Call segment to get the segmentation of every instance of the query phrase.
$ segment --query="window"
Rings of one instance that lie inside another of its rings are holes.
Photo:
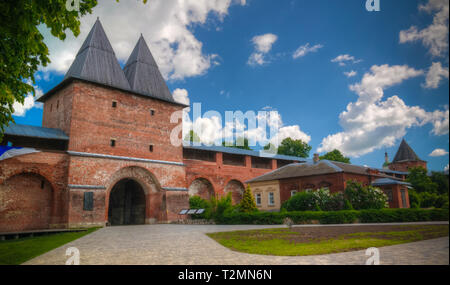
[[[392,202],[393,200],[393,193],[391,189],[385,189],[384,192],[387,196],[388,198],[388,202]]]
[[[115,108],[117,107],[117,101],[112,101],[112,107]]]
[[[296,195],[298,191],[296,190],[291,190],[290,193],[291,197],[295,195],[295,193]]]
[[[407,208],[406,195],[406,191],[405,189],[401,189],[401,194],[402,204],[402,208]]]
[[[150,111],[150,115],[153,116],[154,116],[155,112],[152,108]]]
[[[274,205],[275,205],[274,197],[274,193],[273,192],[269,192],[268,195],[268,199],[269,197],[268,202],[269,200],[268,204],[273,206]]]
[[[57,104],[56,108],[58,111],[59,107],[59,100],[57,100]]]
[[[111,147],[115,147],[116,144],[116,140],[115,139],[111,139],[110,144]]]
[[[261,195],[260,193],[256,193],[255,195],[256,205],[259,206],[261,205]]]
[[[150,145],[149,147],[149,151],[152,152],[153,152],[153,145]]]
[[[311,192],[314,190],[310,188],[308,188],[304,190],[306,191],[304,192]]]
[[[45,183],[45,182],[43,179],[41,182],[41,189],[44,189]]]

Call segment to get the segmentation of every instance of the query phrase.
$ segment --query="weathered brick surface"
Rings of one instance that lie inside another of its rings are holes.
[[[236,186],[240,184],[244,188],[247,184],[244,182],[269,172],[276,168],[276,162],[272,163],[272,169],[268,169],[252,168],[250,157],[246,156],[246,166],[238,166],[224,165],[222,161],[222,153],[216,153],[216,162],[212,162],[197,160],[185,159],[184,162],[186,165],[186,178],[187,186],[189,187],[198,179],[205,179],[211,183],[215,195],[223,196],[227,191],[231,191],[234,189],[238,192],[240,187]],[[235,201],[240,200],[236,192],[233,198]]]
[[[67,154],[60,152],[40,152],[25,155],[5,160],[0,163],[0,232],[41,228],[58,227],[64,226],[67,222],[68,195],[66,190],[68,158]],[[44,189],[41,189],[41,182],[44,182]]]
[[[424,168],[427,169],[427,162],[423,161],[403,161],[405,162],[400,162],[392,163],[389,165],[389,169],[397,171],[409,172],[409,169],[416,167],[420,167],[419,166]]]
[[[173,112],[181,110],[181,106],[176,105],[141,96],[135,95],[121,91],[83,82],[71,83],[73,91],[69,96],[73,96],[72,105],[66,106],[71,109],[70,130],[68,131],[70,135],[69,150],[76,151],[144,158],[178,162],[182,162],[182,146],[172,146],[170,139],[170,133],[177,123],[171,123],[170,118]],[[116,147],[110,146],[111,139],[116,139]],[[117,101],[117,107],[112,107],[112,101]],[[149,145],[153,145],[153,153],[149,149]],[[151,115],[150,110],[154,110],[154,116]],[[44,112],[49,108],[45,107]]]

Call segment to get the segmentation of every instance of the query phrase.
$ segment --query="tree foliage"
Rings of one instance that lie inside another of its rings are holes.
[[[239,211],[247,213],[258,211],[250,186],[251,185],[248,185],[245,190],[243,196],[243,197],[239,205]]]
[[[320,156],[321,161],[322,160],[327,160],[340,162],[347,163],[351,163],[350,160],[350,158],[346,157],[337,149],[336,149],[332,151],[325,154],[326,155]]]
[[[281,143],[278,148],[278,152],[276,153],[283,155],[287,155],[301,157],[305,158],[309,157],[309,152],[311,151],[312,147],[306,143],[301,140],[295,140],[291,138],[285,138]]]
[[[425,168],[421,167],[417,167],[409,169],[409,173],[407,179],[407,180],[418,193],[426,192],[431,193],[437,193],[438,191],[438,184],[432,181],[431,176],[430,178],[427,174],[427,170]]]
[[[237,148],[247,150],[252,150],[249,146],[249,141],[247,138],[243,137],[238,137],[233,143],[229,143],[224,141],[222,143],[223,146],[228,147]]]
[[[190,133],[185,136],[184,141],[186,141],[190,143],[200,143],[200,137],[192,130],[191,130],[188,132]]]
[[[0,138],[5,128],[13,119],[12,115],[14,111],[13,106],[14,102],[23,103],[26,96],[30,93],[34,95],[35,74],[40,66],[45,67],[50,63],[48,48],[44,42],[44,37],[38,28],[41,24],[50,30],[51,35],[61,40],[66,39],[66,33],[69,29],[77,37],[80,32],[80,17],[92,12],[92,8],[97,5],[97,0],[80,0],[78,11],[73,8],[71,12],[66,8],[67,0],[1,0],[0,5],[0,36],[1,40],[0,49]]]

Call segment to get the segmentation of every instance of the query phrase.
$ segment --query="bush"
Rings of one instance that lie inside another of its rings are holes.
[[[241,201],[238,208],[239,208],[239,211],[249,213],[253,212],[258,211],[250,186],[251,185],[248,185],[245,190]]]
[[[283,204],[283,208],[287,210],[288,211],[314,211],[317,209],[316,206],[316,198],[312,192],[299,192],[293,196],[284,203]]]
[[[191,215],[192,220],[193,219],[210,219],[211,217],[211,204],[206,200],[198,196],[193,196],[189,198],[189,201],[190,209],[205,209],[205,211],[203,214],[195,215]]]
[[[349,211],[336,211],[320,212],[316,211],[292,212],[262,212],[250,213],[228,212],[215,221],[219,224],[263,224],[267,225],[274,224],[283,224],[283,221],[287,218],[291,219],[295,224],[308,224],[312,223],[331,224],[343,224],[359,222],[364,223],[378,223],[401,222],[439,221],[449,221],[449,215],[448,209],[380,209],[382,210],[372,209],[373,210]]]
[[[426,192],[418,193],[414,190],[410,190],[409,193],[410,202],[411,208],[443,208],[448,201],[448,194],[442,194],[432,193]]]
[[[388,198],[384,192],[380,189],[372,186],[367,186],[365,187],[361,184],[357,182],[351,181],[347,181],[347,186],[344,192],[345,199],[348,199],[352,206],[355,210],[370,209],[382,209],[388,207]]]

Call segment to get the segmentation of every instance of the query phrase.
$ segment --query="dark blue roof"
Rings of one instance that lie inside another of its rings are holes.
[[[408,175],[408,172],[398,171],[391,170],[389,169],[377,169],[381,172],[386,173],[399,174],[404,175]]]
[[[399,184],[400,185],[405,185],[410,186],[411,184],[407,182],[396,180],[388,178],[381,178],[374,180],[372,183],[373,186],[393,185]]]
[[[196,146],[189,144],[183,144],[183,148],[188,149],[192,149],[208,151],[219,152],[233,154],[242,155],[246,155],[256,157],[264,157],[272,159],[284,160],[304,162],[308,161],[308,159],[299,157],[283,155],[273,155],[266,152],[260,151],[246,150],[237,148],[220,146],[206,146],[204,145]]]
[[[14,136],[29,137],[46,139],[69,140],[69,138],[62,130],[58,129],[48,128],[35,126],[15,124],[11,124],[5,128],[4,135]]]

